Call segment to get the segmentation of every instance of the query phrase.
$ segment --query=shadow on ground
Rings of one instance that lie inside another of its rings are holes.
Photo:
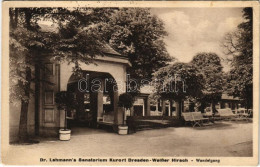
[[[251,141],[246,141],[248,142],[243,142],[239,143],[229,146],[226,148],[228,152],[229,152],[235,157],[252,157],[253,155],[253,142]]]
[[[200,126],[193,127],[189,126],[185,126],[188,127],[192,128],[196,130],[207,130],[211,129],[218,130],[230,129],[234,129],[236,128],[232,125],[237,124],[249,124],[252,122],[244,121],[215,121],[215,123],[205,124],[203,125],[205,126],[198,127]]]

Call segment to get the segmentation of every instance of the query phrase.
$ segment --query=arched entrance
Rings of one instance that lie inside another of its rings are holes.
[[[117,121],[117,111],[118,97],[117,84],[115,80],[111,74],[103,72],[87,71],[82,71],[81,76],[74,74],[72,74],[67,84],[67,91],[73,92],[75,99],[76,97],[77,104],[75,109],[68,112],[68,122],[69,126],[80,126],[97,127],[97,125],[102,124],[114,125]]]

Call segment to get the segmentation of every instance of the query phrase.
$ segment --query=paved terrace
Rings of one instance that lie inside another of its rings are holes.
[[[70,141],[60,141],[57,139],[41,139],[40,144],[26,145],[11,145],[9,150],[15,150],[16,160],[22,159],[25,157],[29,157],[40,154],[43,157],[58,157],[62,156],[81,157],[109,157],[118,156],[151,157],[170,156],[168,157],[189,156],[218,156],[222,157],[241,156],[252,156],[252,125],[254,124],[244,121],[235,122],[233,121],[217,121],[213,126],[197,127],[173,127],[140,131],[136,133],[124,136],[98,129],[80,128],[72,129],[72,136]]]

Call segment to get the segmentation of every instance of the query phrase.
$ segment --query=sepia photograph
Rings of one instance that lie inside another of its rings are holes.
[[[151,166],[196,165],[257,165],[258,161],[259,63],[259,3],[251,1],[238,3],[234,2],[142,2],[85,2],[73,3],[35,2],[3,2],[2,73],[2,150],[1,155],[2,163],[8,165],[98,165],[107,166],[116,165]]]

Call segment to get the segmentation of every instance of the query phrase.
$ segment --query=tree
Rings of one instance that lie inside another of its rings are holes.
[[[108,20],[111,14],[113,13],[114,9],[110,8],[76,8],[72,10],[66,9],[61,8],[62,12],[58,15],[60,17],[54,16],[57,21],[59,26],[59,33],[57,34],[53,49],[54,53],[54,59],[58,61],[66,60],[75,64],[74,72],[78,71],[79,72],[82,70],[79,66],[79,62],[83,62],[86,64],[93,63],[93,58],[97,55],[103,55],[106,43],[103,39],[105,34],[100,34],[99,30],[100,30],[98,26],[103,22]]]
[[[243,8],[243,16],[244,20],[238,27],[237,31],[229,33],[224,37],[223,46],[225,50],[225,54],[232,56],[231,62],[232,68],[229,73],[228,82],[228,88],[232,90],[232,95],[244,99],[247,108],[251,108],[253,99],[253,80],[252,82],[253,74],[253,40],[252,42],[253,36],[253,23],[252,8]]]
[[[67,130],[67,114],[70,110],[70,112],[74,109],[75,109],[77,105],[77,101],[74,97],[74,96],[73,92],[67,91],[62,91],[57,93],[56,92],[55,99],[55,103],[59,106],[56,106],[60,109],[63,109],[65,111],[65,115],[64,130]]]
[[[123,126],[125,123],[125,115],[126,109],[129,109],[133,106],[134,100],[133,96],[129,93],[124,93],[119,96],[119,100],[118,104],[119,106],[124,108],[125,109],[123,113]]]
[[[12,9],[11,7],[10,11],[10,39],[9,43],[10,47],[10,96],[11,102],[18,100],[20,100],[21,108],[20,120],[19,129],[19,141],[24,142],[28,141],[27,124],[27,118],[29,102],[31,91],[31,84],[35,79],[34,75],[32,74],[34,70],[35,64],[40,64],[39,61],[41,59],[42,53],[48,52],[48,44],[50,40],[50,36],[46,34],[38,32],[39,27],[36,25],[38,18],[43,16],[43,12],[49,9],[22,8],[18,8]]]
[[[203,76],[205,82],[203,90],[203,96],[200,100],[201,104],[201,110],[203,110],[207,102],[212,104],[212,111],[215,112],[215,103],[219,101],[221,97],[223,90],[223,72],[222,70],[223,68],[221,64],[221,61],[218,55],[214,53],[200,53],[195,56],[191,62],[198,70]]]
[[[166,66],[168,62],[172,60],[167,51],[163,39],[167,34],[164,28],[163,22],[157,17],[151,14],[150,9],[138,8],[124,8],[117,10],[111,15],[111,19],[106,23],[100,25],[100,29],[104,35],[105,39],[115,50],[124,55],[128,57],[133,67],[128,68],[128,72],[131,76],[131,78],[140,79],[152,79],[152,74],[160,68]]]
[[[10,18],[10,39],[9,43],[10,49],[10,102],[20,101],[21,109],[19,129],[19,142],[27,142],[29,139],[27,129],[27,118],[29,102],[31,93],[36,93],[31,89],[31,83],[35,81],[38,82],[41,80],[35,72],[40,68],[43,68],[42,61],[46,56],[55,55],[54,59],[58,61],[66,60],[70,63],[75,63],[75,71],[80,68],[77,66],[78,60],[88,64],[95,55],[102,52],[102,47],[98,47],[101,42],[99,37],[95,33],[95,28],[91,28],[95,23],[107,18],[107,9],[101,10],[102,9],[76,8],[71,9],[67,8],[12,8],[9,10]],[[38,23],[39,20],[50,20],[58,24],[58,32],[42,31]]]
[[[201,98],[202,94],[203,86],[204,82],[202,74],[200,74],[198,70],[191,64],[183,63],[175,63],[175,64],[164,67],[155,72],[153,77],[153,81],[155,88],[155,96],[156,96],[163,99],[170,99],[178,102],[179,106],[180,106],[183,100],[190,97],[197,98]],[[179,117],[181,112],[181,107],[179,107],[179,110],[177,114]]]

